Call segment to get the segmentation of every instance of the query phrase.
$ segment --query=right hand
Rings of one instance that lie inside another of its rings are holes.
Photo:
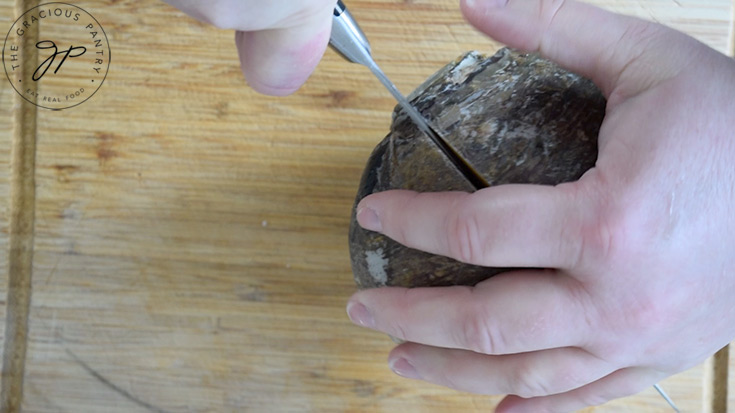
[[[287,95],[296,91],[311,74],[320,60],[327,46],[331,31],[332,14],[337,0],[215,0],[211,1],[189,0],[163,0],[180,9],[192,17],[220,28],[236,30],[236,42],[243,72],[248,83],[258,92],[270,95]]]
[[[537,52],[594,81],[607,97],[606,114],[599,133],[599,154],[596,164],[577,181],[551,186],[513,184],[489,187],[470,194],[458,192],[424,193],[397,190],[371,194],[357,205],[357,219],[364,228],[382,233],[403,245],[477,265],[520,268],[493,277],[473,287],[387,288],[360,291],[347,304],[351,320],[407,342],[392,350],[388,363],[398,374],[481,394],[512,394],[497,407],[497,412],[569,412],[638,392],[671,375],[694,366],[735,338],[735,135],[735,61],[678,32],[662,26],[608,12],[571,0],[462,0],[463,13],[473,25],[496,40],[515,48]]]

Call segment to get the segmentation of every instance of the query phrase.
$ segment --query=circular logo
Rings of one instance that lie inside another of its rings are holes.
[[[2,58],[7,78],[18,94],[28,101],[40,107],[55,110],[60,110],[79,105],[93,96],[104,82],[108,71],[111,55],[108,39],[102,27],[96,19],[84,9],[67,3],[57,2],[50,2],[31,8],[18,18],[11,27],[6,37],[2,52]],[[37,63],[30,65],[22,61],[30,56],[38,56]],[[33,38],[37,32],[39,38]]]

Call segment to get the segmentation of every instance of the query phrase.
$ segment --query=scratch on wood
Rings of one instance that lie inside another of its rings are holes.
[[[48,285],[55,274],[56,272],[63,255],[59,255],[52,269],[49,274],[44,283],[44,285]]]
[[[8,282],[7,294],[6,331],[3,351],[2,368],[2,383],[0,389],[0,412],[15,413],[21,410],[28,330],[28,320],[30,308],[35,210],[35,171],[37,107],[24,99],[19,95],[15,95],[16,102],[13,121],[14,127],[11,146],[11,165],[9,219]],[[34,45],[38,40],[38,25],[32,25],[26,32],[22,39],[21,56],[22,70],[27,73],[32,73],[37,66],[38,58]],[[16,16],[20,16],[27,10],[38,5],[38,0],[16,0],[15,5]],[[27,86],[35,95],[37,88],[34,81]]]
[[[66,349],[66,353],[88,373],[107,387],[134,403],[152,412],[159,413],[168,413],[165,410],[139,399],[126,390],[121,388],[113,383],[91,367],[70,350]]]

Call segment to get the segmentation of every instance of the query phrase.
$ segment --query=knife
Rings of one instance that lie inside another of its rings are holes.
[[[425,133],[442,153],[452,164],[472,185],[476,190],[488,187],[488,182],[438,133],[416,108],[411,105],[380,68],[373,59],[369,42],[365,35],[342,1],[338,0],[334,10],[333,23],[330,41],[330,46],[347,60],[367,67],[396,99],[401,107],[408,115],[421,132]]]
[[[420,130],[427,135],[443,154],[472,185],[477,190],[488,187],[488,182],[450,145],[442,137],[421,114],[400,92],[379,67],[373,58],[369,41],[342,1],[338,0],[333,13],[333,23],[330,40],[330,46],[347,60],[353,63],[357,63],[367,67],[378,79],[394,97]],[[659,385],[655,383],[654,388],[677,413],[679,409],[673,401]]]

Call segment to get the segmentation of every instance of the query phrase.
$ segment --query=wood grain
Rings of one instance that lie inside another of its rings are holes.
[[[23,99],[20,95],[14,95],[15,106],[13,113],[10,165],[8,227],[7,278],[7,305],[5,323],[2,364],[2,383],[0,393],[0,411],[14,413],[19,411],[22,401],[31,295],[31,280],[33,260],[35,197],[35,171],[37,107]],[[20,41],[21,47],[18,53],[23,73],[33,73],[38,64],[38,56],[33,46],[38,40],[39,31],[37,25],[29,29]],[[15,6],[17,16],[37,5],[38,1],[18,1]],[[38,87],[33,82],[25,87],[35,93]]]
[[[346,236],[350,209],[364,164],[374,146],[387,132],[394,102],[366,70],[328,52],[310,82],[294,96],[278,99],[256,95],[243,83],[231,34],[195,22],[154,0],[82,1],[74,2],[92,13],[106,29],[113,55],[107,81],[90,101],[64,112],[38,111],[36,178],[36,218],[29,342],[26,359],[23,412],[221,412],[225,411],[408,412],[488,411],[500,399],[470,395],[394,376],[384,363],[392,343],[382,335],[352,326],[344,313],[344,304],[353,291]],[[471,48],[491,53],[499,48],[464,23],[454,0],[355,0],[348,4],[372,41],[377,61],[405,94],[444,64]],[[729,0],[607,1],[593,3],[659,21],[690,33],[718,50],[726,51],[732,17]],[[701,410],[703,366],[698,366],[661,383],[685,412]],[[614,412],[669,412],[668,407],[652,388],[634,396],[589,411]],[[0,145],[0,198],[9,199],[7,167],[9,145]],[[0,21],[11,24],[12,1],[0,0]],[[0,138],[9,143],[10,110],[0,121]],[[13,90],[6,83],[0,95],[2,108],[9,108]],[[3,217],[0,245],[7,247],[7,211]]]
[[[729,352],[729,346],[726,346],[709,359],[705,365],[704,388],[704,406],[703,411],[710,413],[723,412],[727,411],[728,399]]]
[[[0,337],[5,338],[5,331],[6,307],[8,280],[9,226],[10,172],[10,165],[13,130],[13,124],[15,117],[13,113],[14,101],[16,93],[6,82],[0,88],[0,321]],[[14,14],[12,2],[6,4],[0,3],[0,27],[9,27],[12,23],[12,18]],[[0,374],[0,388],[4,381]],[[3,9],[6,5],[10,7],[10,11]]]

